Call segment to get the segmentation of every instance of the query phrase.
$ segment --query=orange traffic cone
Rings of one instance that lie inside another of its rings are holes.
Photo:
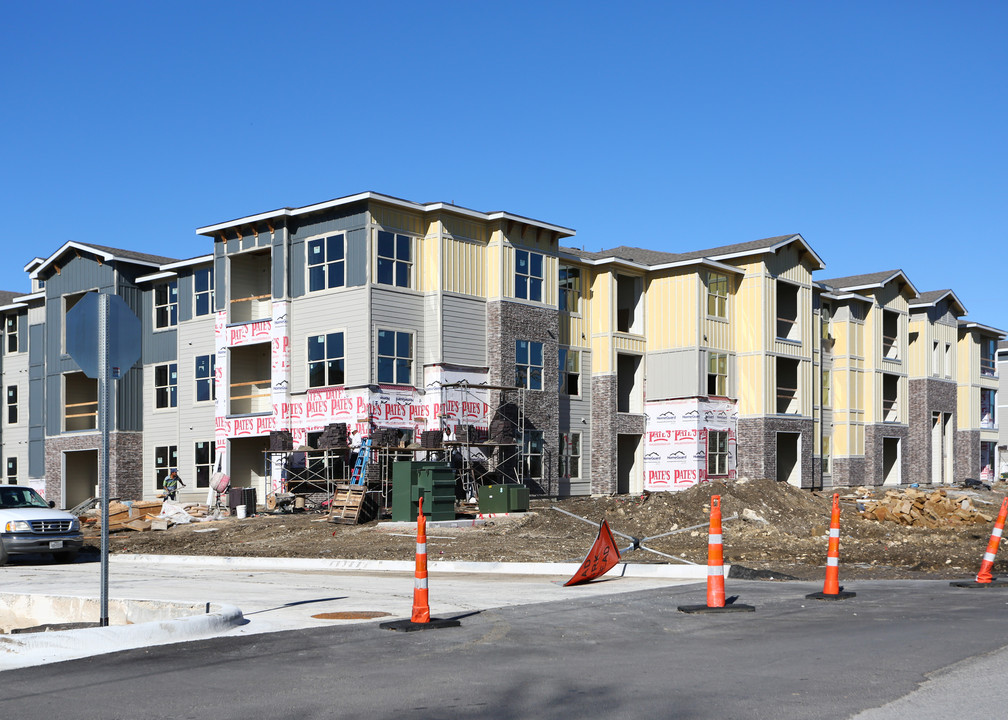
[[[426,541],[426,519],[423,513],[423,497],[421,493],[419,500],[417,520],[417,540],[413,603],[411,619],[381,623],[380,628],[407,632],[419,630],[460,626],[460,621],[455,619],[445,619],[431,618],[429,604]]]
[[[415,623],[426,623],[430,621],[430,611],[429,604],[426,541],[426,520],[423,514],[423,499],[422,495],[419,499],[419,506],[417,522],[417,540],[413,606],[411,620]]]
[[[855,597],[856,593],[842,591],[839,585],[839,521],[840,513],[838,493],[834,493],[831,516],[828,545],[826,573],[823,591],[805,595],[809,599],[819,599],[834,600]]]
[[[993,578],[991,573],[1008,512],[1008,497],[1004,498],[983,558],[980,569],[974,581],[954,581],[949,584],[956,587],[1003,587],[1008,585],[1008,581],[1000,581]]]
[[[749,605],[737,604],[726,604],[724,580],[722,526],[722,517],[720,505],[720,496],[711,496],[711,504],[708,545],[707,598],[707,605],[700,605],[678,606],[679,611],[690,613],[713,612],[754,612],[755,608]]]

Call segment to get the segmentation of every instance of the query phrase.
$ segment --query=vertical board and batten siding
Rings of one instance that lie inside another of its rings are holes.
[[[441,344],[442,359],[429,362],[440,362],[480,367],[488,366],[487,347],[486,301],[479,299],[444,295],[443,300],[443,312]]]
[[[271,290],[273,299],[280,300],[288,298],[288,268],[289,258],[286,241],[286,232],[284,227],[276,228],[267,234],[270,240],[271,252]]]
[[[370,330],[374,345],[373,357],[370,364],[373,381],[377,383],[377,330],[387,330],[413,333],[413,353],[412,384],[422,386],[422,368],[424,364],[438,361],[429,358],[425,342],[424,298],[420,295],[393,291],[376,286],[371,288],[371,326]]]
[[[443,238],[441,246],[441,285],[443,291],[483,298],[487,298],[486,265],[487,246],[477,241],[455,238]]]
[[[698,318],[700,314],[698,306],[698,277],[695,270],[674,270],[660,276],[645,278],[644,287],[645,316],[646,320],[645,331],[649,349],[659,351],[690,347],[699,345],[698,330]]]
[[[766,349],[768,330],[766,305],[770,304],[767,294],[766,270],[762,261],[756,260],[749,263],[738,264],[745,274],[738,283],[732,304],[731,321],[732,336],[736,353],[738,405],[740,417],[750,417],[770,414],[766,389],[766,378],[774,375]]]
[[[214,312],[228,309],[229,286],[227,280],[227,268],[226,243],[214,240],[214,258],[213,262],[214,270]]]
[[[489,230],[489,240],[485,255],[486,298],[491,299],[501,299],[504,295],[504,272],[503,265],[504,233],[499,223],[492,223]]]
[[[907,370],[910,377],[915,378],[921,378],[930,376],[931,351],[934,333],[931,323],[928,319],[926,313],[918,312],[911,314],[908,324],[907,361]],[[910,338],[916,334],[917,340],[911,344]]]
[[[367,283],[369,250],[368,233],[368,213],[359,209],[351,213],[323,219],[304,220],[293,230],[288,231],[289,255],[288,281],[290,298],[298,298],[307,295],[307,242],[312,239],[339,233],[345,233],[345,287],[361,287]]]
[[[611,374],[614,370],[610,333],[614,330],[613,313],[613,277],[611,272],[604,270],[594,272],[591,284],[589,318],[591,332],[592,374]]]
[[[177,296],[178,304],[177,315],[179,323],[181,323],[192,319],[194,311],[194,281],[191,268],[185,268],[180,271],[176,278],[177,284]]]
[[[2,481],[6,482],[6,459],[12,457],[17,458],[17,480],[22,481],[29,477],[29,429],[31,422],[30,411],[27,407],[31,389],[28,352],[21,352],[14,354],[3,354],[2,361],[3,392],[6,399],[6,389],[10,386],[17,386],[17,423],[9,425],[5,407],[3,417],[3,456]],[[25,347],[27,341],[22,339],[19,333],[18,341],[20,347]]]
[[[30,478],[41,478],[45,476],[45,456],[44,452],[45,426],[45,328],[43,324],[29,324],[28,335],[29,389],[28,418],[29,430],[29,444],[28,473]],[[29,312],[29,318],[42,314],[33,307]],[[45,310],[41,305],[37,310]]]
[[[977,343],[972,331],[964,331],[958,339],[956,350],[956,362],[958,367],[957,386],[957,430],[963,430],[979,429],[979,355]]]
[[[175,326],[162,329],[154,329],[154,287],[147,287],[142,294],[141,324],[142,328],[142,351],[141,358],[144,365],[168,362],[173,362],[177,357],[177,332]]]
[[[516,249],[527,250],[531,252],[544,253],[541,249],[534,246],[522,245],[517,246],[505,245],[502,250],[503,296],[508,299],[516,299],[515,292]],[[557,281],[559,269],[558,258],[554,255],[543,254],[543,268],[542,299],[541,304],[556,307],[558,286]],[[539,303],[529,303],[533,305],[539,305]]]
[[[335,332],[344,332],[345,386],[359,386],[371,383],[371,345],[368,303],[369,291],[365,288],[354,288],[333,292],[315,293],[295,299],[291,303],[289,319],[291,350],[291,362],[290,375],[292,393],[305,393],[308,388],[307,367],[308,337]]]

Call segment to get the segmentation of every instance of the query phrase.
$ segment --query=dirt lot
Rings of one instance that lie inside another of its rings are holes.
[[[725,560],[763,575],[817,580],[823,576],[832,492],[809,492],[771,481],[704,484],[682,493],[534,501],[530,512],[497,519],[484,525],[460,528],[428,527],[428,552],[431,560],[581,562],[594,540],[598,528],[557,511],[555,506],[597,523],[605,517],[614,531],[644,539],[695,525],[702,526],[644,543],[655,550],[702,564],[706,561],[710,495],[722,495]],[[359,526],[328,523],[323,514],[309,513],[260,514],[247,519],[228,519],[174,526],[166,531],[113,533],[110,544],[112,552],[236,556],[388,559],[409,560],[415,556],[415,534],[409,527],[378,521]],[[927,529],[865,519],[859,514],[855,498],[841,502],[841,578],[969,578],[977,570],[993,526],[987,523],[955,528]],[[994,516],[1008,488],[1000,482],[992,490],[949,488],[950,495],[966,494],[977,507]],[[624,560],[635,562],[672,562],[666,557],[639,549],[624,553]],[[994,571],[1008,572],[1002,551]],[[621,547],[631,543],[618,537]]]

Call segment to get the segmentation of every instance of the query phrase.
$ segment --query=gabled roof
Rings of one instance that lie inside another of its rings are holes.
[[[503,219],[530,225],[557,233],[561,237],[575,236],[575,230],[502,211],[482,212],[444,202],[428,203],[418,203],[370,191],[364,192],[297,208],[286,207],[198,228],[196,232],[200,235],[215,236],[222,231],[273,219],[300,216],[362,201],[376,201],[419,212],[447,211],[463,216],[485,221]]]
[[[175,258],[154,255],[100,245],[88,244],[68,241],[55,252],[40,263],[36,263],[36,259],[29,263],[27,267],[34,265],[29,277],[36,278],[40,272],[53,264],[66,253],[72,251],[84,252],[99,256],[106,262],[124,262],[136,265],[158,267],[162,264],[174,262]]]
[[[943,289],[941,290],[928,291],[919,293],[918,298],[908,304],[911,309],[931,307],[935,306],[945,298],[950,296],[950,304],[954,304],[958,307],[959,311],[956,315],[965,315],[967,310],[961,301],[951,289]]]
[[[794,242],[801,244],[804,250],[813,257],[818,266],[812,269],[823,269],[825,265],[800,234],[792,234],[772,237],[753,241],[682,253],[671,253],[627,246],[622,246],[597,252],[592,252],[571,248],[560,248],[565,252],[596,264],[621,260],[649,267],[687,264],[694,261],[709,261],[722,262],[741,257],[774,252]]]
[[[14,304],[16,298],[22,294],[17,292],[7,291],[0,291],[0,307],[5,307]]]
[[[896,269],[866,274],[819,280],[817,281],[836,290],[848,291],[869,290],[883,287],[893,280],[899,280],[911,290],[915,298],[920,294],[902,270]]]

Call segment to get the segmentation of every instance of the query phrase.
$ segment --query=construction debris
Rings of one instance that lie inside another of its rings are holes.
[[[994,513],[976,508],[970,496],[963,494],[950,494],[944,488],[928,492],[909,487],[901,490],[889,490],[880,498],[865,501],[862,516],[871,520],[892,522],[900,525],[931,528],[954,527],[975,524],[989,524],[994,520]]]

